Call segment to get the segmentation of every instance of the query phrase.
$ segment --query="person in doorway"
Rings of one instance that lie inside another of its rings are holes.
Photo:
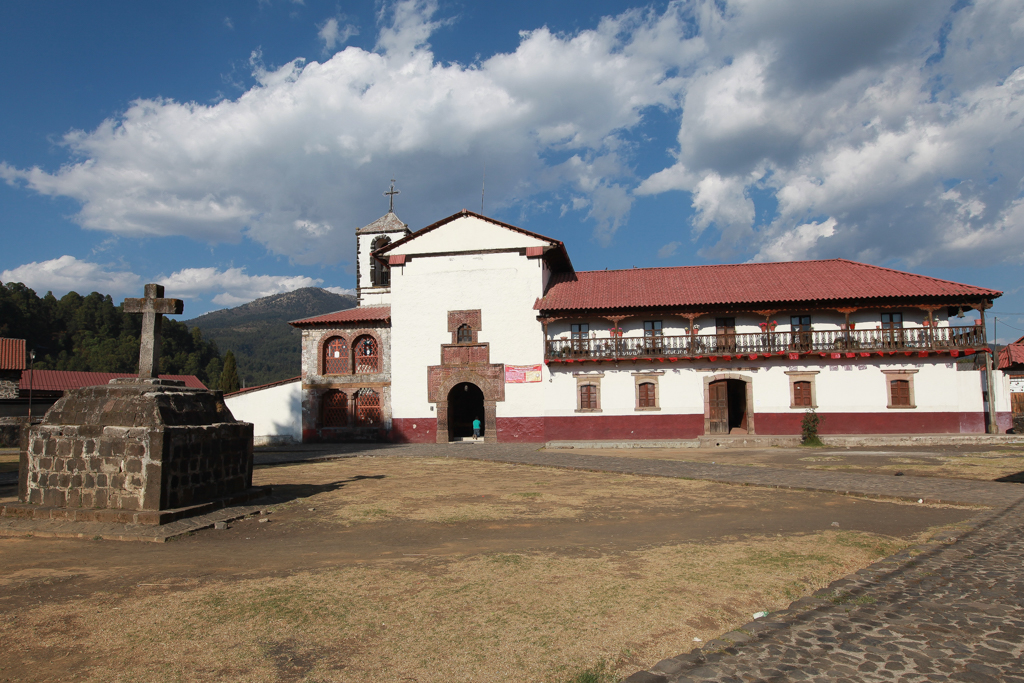
[[[473,420],[473,434],[474,438],[480,437],[481,427],[481,422],[478,418]]]

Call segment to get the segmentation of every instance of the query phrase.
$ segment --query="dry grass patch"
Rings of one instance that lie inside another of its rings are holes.
[[[842,456],[813,457],[800,459],[808,462],[808,469],[837,470],[853,472],[866,470],[892,472],[902,471],[908,475],[929,476],[975,480],[992,481],[1024,472],[1024,456],[1018,451],[1012,452],[975,453],[964,455],[939,455],[923,457],[917,456],[878,458],[879,462],[867,466],[857,463],[841,462],[846,459]],[[843,464],[829,464],[838,461]]]
[[[796,537],[764,537],[714,544],[683,544],[591,558],[571,558],[549,553],[502,553],[465,557],[388,560],[279,577],[203,582],[187,590],[137,586],[124,597],[102,595],[33,607],[0,623],[5,649],[36,660],[37,681],[72,674],[79,681],[358,681],[362,682],[569,681],[585,670],[624,675],[650,663],[691,649],[695,636],[706,641],[749,620],[755,611],[783,609],[792,600],[901,547],[904,543],[868,534],[833,531]],[[73,650],[91,654],[92,665],[69,671],[60,659],[74,633]]]
[[[438,458],[355,458],[332,462],[260,469],[254,473],[254,484],[316,485],[325,481],[348,482],[340,488],[319,493],[280,507],[297,509],[315,505],[317,519],[346,526],[399,520],[451,524],[468,522],[528,519],[569,519],[595,515],[614,516],[617,510],[635,507],[639,495],[648,509],[669,508],[686,509],[717,502],[720,485],[689,480],[611,476],[607,474]],[[600,503],[599,514],[591,508]]]

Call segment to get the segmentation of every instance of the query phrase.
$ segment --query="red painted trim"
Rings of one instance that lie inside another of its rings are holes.
[[[498,442],[542,442],[546,441],[546,418],[540,417],[523,417],[519,418],[509,417],[496,417],[497,436]]]
[[[983,413],[896,411],[887,412],[859,413],[841,413],[817,412],[822,419],[819,429],[820,434],[862,434],[985,433],[985,417]],[[800,434],[803,413],[763,413],[756,414],[757,435],[781,435]]]

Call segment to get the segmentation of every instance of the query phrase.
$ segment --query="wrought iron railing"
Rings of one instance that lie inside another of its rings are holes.
[[[664,357],[687,358],[732,355],[756,355],[782,353],[815,353],[905,351],[937,351],[979,349],[986,346],[985,330],[980,326],[932,327],[862,330],[819,330],[795,332],[765,332],[749,333],[571,339],[554,339],[547,342],[546,358],[550,360],[603,360]]]

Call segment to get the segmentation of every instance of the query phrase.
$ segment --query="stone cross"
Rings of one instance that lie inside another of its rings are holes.
[[[124,311],[130,313],[143,313],[143,318],[139,362],[139,378],[154,379],[158,376],[162,320],[163,314],[179,314],[183,312],[183,300],[164,298],[164,286],[156,284],[146,284],[144,290],[145,298],[125,298],[124,303]]]

